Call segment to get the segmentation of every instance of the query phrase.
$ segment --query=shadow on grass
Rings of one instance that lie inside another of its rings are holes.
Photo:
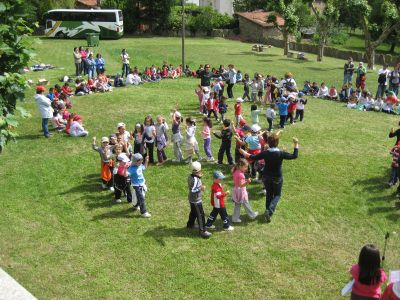
[[[149,230],[144,233],[144,236],[147,236],[152,238],[162,246],[166,246],[164,239],[170,237],[174,237],[195,238],[200,238],[198,234],[198,230],[193,229],[189,229],[185,227],[171,228],[169,228],[165,226],[159,226],[155,228],[150,230]]]
[[[40,134],[33,134],[19,135],[17,139],[20,140],[36,140],[42,138],[44,139],[43,133],[38,133]]]
[[[136,213],[135,215],[135,210],[131,207],[130,207],[127,209],[115,211],[110,211],[93,217],[92,220],[92,221],[96,221],[108,219],[124,218],[128,218],[130,219],[136,217],[136,218],[140,218],[141,217],[139,213]]]

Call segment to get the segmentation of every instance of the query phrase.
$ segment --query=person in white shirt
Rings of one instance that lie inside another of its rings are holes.
[[[295,90],[297,87],[296,81],[294,79],[292,73],[288,72],[284,74],[286,75],[285,76],[284,79],[279,82],[277,87],[280,89],[285,89],[290,92],[291,91]]]
[[[324,82],[322,82],[319,90],[315,97],[317,98],[321,98],[323,99],[327,97],[329,93],[329,89],[328,88]]]
[[[275,108],[275,104],[273,103],[269,106],[271,107],[267,109],[266,114],[267,121],[269,125],[268,130],[270,132],[271,132],[273,125],[273,121],[276,115]]]
[[[385,96],[384,95],[384,93],[387,88],[388,80],[389,77],[391,72],[390,71],[387,64],[385,64],[378,72],[378,86],[376,96],[376,98]]]
[[[45,96],[43,94],[46,90],[44,86],[41,85],[36,88],[35,102],[36,100],[37,107],[41,115],[42,121],[42,125],[43,133],[46,138],[49,138],[51,135],[48,130],[48,122],[53,116],[53,109],[51,106],[51,100]]]
[[[88,131],[85,130],[82,124],[82,120],[80,116],[79,115],[75,115],[73,118],[73,121],[70,127],[70,136],[75,137],[84,137],[88,135]]]
[[[228,83],[227,90],[228,98],[232,99],[234,98],[233,91],[233,87],[236,82],[236,76],[237,72],[235,69],[233,64],[231,64],[227,67],[229,68],[228,75],[229,80]]]
[[[121,55],[122,67],[122,77],[127,76],[129,72],[130,67],[129,62],[129,55],[126,50],[127,49],[122,49]]]
[[[252,81],[251,85],[250,83],[251,93],[251,101],[255,103],[257,101],[258,89],[258,83],[256,79],[254,78]]]
[[[142,81],[139,75],[138,74],[131,71],[126,78],[126,85],[138,85],[142,83]]]
[[[121,122],[117,124],[118,135],[119,133],[122,137],[125,144],[128,144],[130,140],[131,136],[131,134],[126,130],[126,126],[125,123]]]

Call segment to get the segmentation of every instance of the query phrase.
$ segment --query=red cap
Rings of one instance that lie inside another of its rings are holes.
[[[242,118],[239,122],[239,124],[241,127],[247,123],[245,119]]]
[[[79,115],[76,115],[73,117],[73,121],[77,121],[82,119],[81,118]]]
[[[36,91],[39,92],[44,92],[46,90],[44,86],[40,85],[36,87]]]

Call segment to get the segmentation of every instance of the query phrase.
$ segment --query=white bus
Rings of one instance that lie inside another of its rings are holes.
[[[121,10],[107,9],[57,9],[48,11],[44,16],[45,22],[45,34],[47,37],[68,38],[85,38],[87,33],[99,33],[101,38],[117,39],[123,36],[123,18]]]

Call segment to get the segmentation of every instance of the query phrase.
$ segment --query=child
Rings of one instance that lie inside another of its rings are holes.
[[[235,116],[236,126],[239,126],[241,120],[243,119],[242,114],[242,109],[241,104],[243,101],[243,99],[241,98],[237,98],[236,100],[236,104],[234,106],[234,112]]]
[[[197,95],[199,102],[199,113],[202,114],[203,114],[203,106],[202,108],[203,95],[201,86],[199,84],[198,88],[195,89],[195,94]]]
[[[212,234],[206,230],[205,225],[205,218],[204,211],[202,203],[202,194],[206,188],[202,184],[201,177],[202,179],[201,164],[198,162],[192,162],[192,172],[188,178],[188,185],[189,191],[188,198],[190,205],[190,212],[189,217],[187,223],[187,228],[195,228],[194,220],[198,219],[197,220],[201,238],[209,238]]]
[[[257,94],[258,100],[261,104],[262,103],[264,90],[264,82],[263,78],[261,74],[258,75],[257,84]]]
[[[126,144],[129,143],[131,136],[130,132],[126,130],[126,126],[125,123],[121,122],[117,124],[117,129],[118,133],[122,136],[123,140]]]
[[[221,118],[220,117],[221,122],[220,120],[221,124],[223,122],[225,118],[224,117],[225,113],[227,113],[227,108],[226,99],[228,99],[224,96],[223,95],[220,99],[219,104],[218,102],[218,107]]]
[[[380,253],[378,249],[373,245],[369,244],[364,246],[361,250],[359,257],[358,264],[353,265],[350,270],[350,274],[355,281],[352,288],[351,299],[380,299],[381,293],[381,285],[386,281],[387,277],[384,271],[380,266],[381,264]]]
[[[265,93],[264,102],[265,103],[271,103],[272,101],[272,83],[271,79],[268,79],[266,83]]]
[[[398,144],[394,146],[390,152],[391,156],[392,154],[391,173],[390,178],[388,183],[389,187],[390,187],[396,184],[398,180],[398,174],[399,162],[398,162],[400,155],[400,149],[399,144]]]
[[[244,159],[240,159],[232,169],[233,178],[234,186],[232,194],[232,198],[235,203],[235,208],[232,217],[232,223],[241,223],[240,217],[240,213],[241,205],[243,205],[250,219],[254,219],[258,216],[258,212],[253,211],[248,200],[248,195],[247,190],[245,186],[251,183],[251,179],[245,179],[245,173],[248,168],[248,162]]]
[[[72,90],[69,86],[68,82],[65,82],[61,90],[63,94],[64,93],[67,96],[72,96],[73,94]]]
[[[208,87],[203,87],[202,92],[201,106],[202,114],[205,115],[207,114],[207,103],[211,96],[210,91]]]
[[[133,155],[131,166],[128,168],[128,172],[131,178],[131,184],[134,190],[137,199],[137,203],[134,207],[134,209],[139,210],[140,208],[141,217],[146,218],[150,218],[151,214],[147,210],[145,202],[145,195],[147,191],[147,187],[145,183],[145,179],[143,173],[146,169],[148,165],[149,160],[149,156],[146,156],[144,165],[143,162],[143,157],[139,152]]]
[[[257,83],[256,79],[253,79],[251,85],[250,83],[251,93],[251,100],[252,102],[256,102],[257,100],[258,87],[258,83]]]
[[[327,98],[330,100],[337,100],[338,98],[338,94],[336,89],[335,86],[331,86],[328,93]]]
[[[73,122],[71,123],[70,130],[70,135],[73,137],[84,137],[88,135],[88,131],[85,130],[82,124],[82,119],[79,115],[75,115],[73,118]]]
[[[53,101],[56,97],[54,92],[54,88],[51,87],[49,90],[49,92],[46,97],[50,99],[50,101]]]
[[[195,153],[197,156],[199,161],[203,160],[202,159],[199,153],[198,143],[195,136],[196,128],[196,124],[195,120],[190,117],[186,119],[186,140],[187,160],[186,158],[187,163],[192,163],[192,157]]]
[[[320,87],[318,91],[315,96],[315,97],[323,99],[326,99],[329,93],[329,92],[328,88],[324,82],[322,82]]]
[[[388,285],[385,290],[381,298],[381,300],[400,300],[400,281],[396,281],[398,282],[393,282]]]
[[[66,125],[67,122],[65,121],[64,120],[62,116],[59,111],[55,110],[54,109],[52,121],[53,128],[59,132],[61,132],[65,129]]]
[[[218,164],[222,164],[223,162],[223,158],[225,152],[230,166],[234,164],[231,154],[231,146],[232,136],[233,134],[230,125],[231,125],[231,121],[229,119],[225,119],[223,122],[223,128],[221,131],[221,135],[219,136],[214,133],[216,137],[221,139],[221,145],[218,154]]]
[[[135,129],[133,133],[132,132],[132,137],[134,141],[134,148],[133,150],[134,154],[137,153],[144,155],[145,152],[144,147],[144,142],[143,138],[144,132],[144,128],[142,124],[138,123],[135,125]]]
[[[145,146],[147,150],[147,156],[149,156],[149,161],[150,163],[154,163],[154,144],[156,136],[156,131],[152,117],[149,115],[145,117],[144,124],[144,138]]]
[[[282,130],[285,126],[285,123],[287,118],[288,112],[288,106],[287,99],[284,97],[282,97],[279,104],[278,105],[279,112],[280,118],[280,127]]]
[[[228,231],[232,231],[235,229],[230,224],[229,220],[225,206],[225,196],[229,195],[229,191],[224,192],[222,187],[221,182],[225,177],[220,171],[214,171],[213,175],[214,181],[213,179],[213,184],[211,190],[211,204],[213,207],[213,209],[209,216],[205,227],[207,228],[214,229],[215,227],[213,224],[215,221],[218,214],[220,215],[223,222],[223,226],[224,230]]]
[[[275,108],[275,104],[273,103],[269,106],[271,107],[267,109],[266,114],[267,121],[269,125],[268,130],[270,133],[271,131],[273,126],[273,122],[276,115]]]
[[[207,161],[211,162],[215,160],[214,159],[211,153],[211,135],[212,121],[208,117],[204,117],[203,120],[203,128],[202,133],[204,145],[204,150],[206,154],[207,158]]]
[[[304,117],[304,110],[306,103],[307,105],[307,100],[302,98],[304,96],[303,92],[299,92],[296,106],[296,110],[295,123],[300,117],[300,122],[302,122]]]
[[[101,139],[101,147],[96,146],[96,137],[93,137],[92,147],[94,151],[96,151],[100,154],[101,162],[101,168],[102,188],[105,189],[109,187],[110,191],[114,191],[113,182],[113,169],[114,163],[112,159],[111,160],[112,155],[112,151],[114,147],[109,145],[109,140],[106,136]]]
[[[167,159],[164,148],[165,149],[167,145],[166,135],[167,137],[167,126],[166,126],[164,118],[161,116],[157,116],[157,123],[155,126],[156,133],[157,151],[158,162],[157,165],[162,165]]]
[[[212,94],[206,102],[206,107],[208,111],[207,117],[210,118],[212,113],[214,116],[216,121],[218,121],[218,115],[217,117],[218,107],[218,101],[216,93],[215,92],[213,96]]]
[[[259,115],[261,112],[261,110],[258,110],[258,108],[256,104],[252,104],[251,107],[251,117],[253,125],[255,124],[259,124]]]
[[[174,162],[181,162],[183,159],[183,157],[181,149],[182,140],[182,136],[180,132],[180,125],[183,121],[183,119],[180,112],[178,112],[175,108],[172,113],[172,140],[174,151],[175,159],[171,160]]]
[[[294,123],[294,116],[297,104],[295,101],[295,100],[291,94],[289,97],[288,114],[289,120],[291,125],[292,124]]]
[[[244,82],[243,80],[244,88],[244,93],[242,97],[244,101],[245,100],[246,102],[246,97],[249,102],[251,100],[250,95],[250,87],[251,81],[250,83],[249,75],[246,73],[244,77]]]
[[[260,153],[261,151],[261,145],[259,136],[260,134],[259,133],[261,129],[259,125],[255,125],[251,126],[251,134],[244,137],[243,141],[242,142],[242,146],[247,145],[248,149],[248,152],[252,155],[256,155]],[[250,165],[250,169],[251,177],[256,177],[256,161],[248,159],[248,161]]]
[[[214,80],[214,87],[213,85],[214,94],[216,95],[215,98],[216,99],[220,100],[220,98],[219,97],[221,88],[220,79],[218,78]]]
[[[121,198],[122,193],[123,191],[126,195],[128,204],[132,202],[132,195],[130,185],[130,181],[127,170],[130,166],[130,161],[128,157],[125,153],[122,153],[117,156],[117,160],[119,163],[116,174],[114,176],[114,185],[115,189],[114,193],[115,197],[115,201],[116,203],[120,203],[122,202],[120,198]]]

